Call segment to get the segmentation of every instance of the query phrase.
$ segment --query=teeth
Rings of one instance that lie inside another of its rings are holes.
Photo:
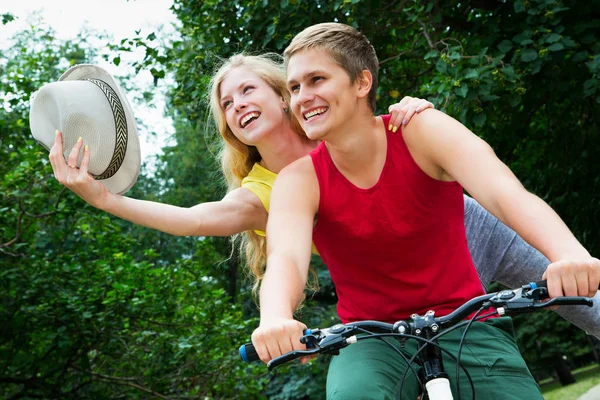
[[[241,121],[240,123],[243,128],[249,120],[250,121],[253,118],[258,118],[260,114],[257,112],[252,112],[244,117]]]
[[[304,114],[304,116],[307,120],[308,119],[314,116],[324,113],[327,109],[328,108],[322,107],[324,108],[319,108]]]

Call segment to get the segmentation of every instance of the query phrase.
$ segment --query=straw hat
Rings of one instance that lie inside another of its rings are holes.
[[[82,64],[72,67],[61,76],[57,82],[50,83],[44,86],[32,96],[30,111],[30,128],[35,139],[49,150],[54,143],[56,129],[62,131],[64,155],[66,159],[80,136],[90,148],[90,160],[88,171],[111,192],[121,194],[126,192],[135,184],[140,171],[141,159],[138,134],[135,118],[123,90],[113,77],[103,68],[93,65]],[[83,153],[82,150],[76,163],[79,167]]]

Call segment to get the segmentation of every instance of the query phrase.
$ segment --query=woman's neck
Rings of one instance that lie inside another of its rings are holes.
[[[262,159],[260,163],[263,167],[275,173],[279,173],[283,168],[298,159],[310,153],[318,144],[318,142],[310,140],[304,136],[297,133],[287,123],[281,131],[273,135],[263,143],[258,144],[257,147]]]

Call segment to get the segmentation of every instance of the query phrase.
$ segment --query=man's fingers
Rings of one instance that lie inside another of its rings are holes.
[[[594,258],[574,261],[570,260],[563,260],[550,264],[543,276],[547,281],[548,289],[550,297],[553,298],[560,296],[580,296],[593,297],[597,291],[600,280],[600,261]]]
[[[588,297],[592,297],[595,296],[599,289],[600,283],[600,261],[596,258],[592,258],[591,261],[589,281],[589,288]]]
[[[263,343],[255,342],[254,345],[256,351],[258,355],[262,362],[267,363],[272,359],[267,346]]]
[[[256,330],[252,335],[252,342],[257,353],[262,362],[267,363],[273,358],[271,355],[268,347],[269,341],[264,338],[264,334],[258,334]]]
[[[544,279],[547,281],[547,285],[550,298],[553,298],[563,296],[562,285],[558,263],[550,264],[543,275],[542,279]]]
[[[312,354],[314,355],[305,356],[299,359],[302,364],[305,364],[317,357],[317,354]]]
[[[561,277],[562,283],[562,291],[565,296],[577,296],[579,292],[578,291],[579,283],[577,277],[575,273],[572,273]],[[585,293],[588,293],[587,286],[587,282],[585,282]]]

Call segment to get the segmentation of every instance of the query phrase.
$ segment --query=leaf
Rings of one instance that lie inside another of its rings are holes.
[[[516,78],[514,69],[512,66],[508,66],[501,69],[500,70],[508,81],[514,82]]]
[[[578,52],[573,56],[572,61],[576,63],[578,63],[587,60],[588,56],[588,52],[586,51],[580,51],[582,52]]]
[[[1,15],[2,19],[2,24],[5,25],[10,22],[14,20],[15,18],[12,14],[8,13],[7,13]]]
[[[505,54],[512,49],[513,45],[511,41],[507,40],[503,40],[497,47]]]
[[[471,79],[475,78],[475,79],[479,77],[479,73],[477,70],[473,69],[467,69],[466,71],[465,69],[465,74],[462,79]]]
[[[564,49],[564,46],[560,43],[555,43],[549,46],[548,45],[548,50],[553,51],[559,51]]]
[[[531,68],[531,74],[536,74],[540,71],[542,64],[542,60],[538,59],[533,62]]]
[[[430,58],[438,57],[439,56],[439,52],[435,50],[431,50],[433,51],[429,51],[424,57],[424,60],[426,60]]]
[[[441,73],[442,74],[446,74],[447,70],[447,63],[441,58],[437,61],[436,66],[437,71]]]
[[[558,34],[554,33],[553,33],[549,35],[548,35],[545,40],[548,43],[554,43],[560,40],[562,36]]]
[[[516,0],[514,4],[514,9],[516,13],[521,13],[526,11],[525,5],[523,0]]]
[[[119,56],[113,58],[113,63],[117,66],[119,66],[120,62],[121,61]]]
[[[533,32],[530,30],[526,30],[514,36],[512,40],[516,43],[520,43],[524,40],[529,39],[531,39]]]
[[[468,86],[464,84],[457,88],[455,88],[455,93],[459,96],[465,98],[468,92]]]
[[[484,112],[480,112],[482,113],[477,114],[473,117],[473,121],[475,125],[479,127],[483,126],[487,118],[486,114]]]
[[[449,59],[453,61],[456,61],[460,59],[461,57],[460,53],[456,52],[453,52],[449,54]]]
[[[513,107],[515,107],[520,104],[521,100],[521,96],[520,96],[516,94],[513,94],[508,97],[509,104]]]
[[[538,58],[538,54],[536,50],[529,48],[527,48],[522,50],[521,55],[521,60],[525,62],[530,62],[535,60]]]
[[[485,95],[487,96],[482,96],[481,100],[487,102],[496,100],[500,98],[500,96],[496,95]]]
[[[560,42],[567,48],[572,48],[576,46],[576,45],[575,41],[569,38],[562,38],[564,39]]]

